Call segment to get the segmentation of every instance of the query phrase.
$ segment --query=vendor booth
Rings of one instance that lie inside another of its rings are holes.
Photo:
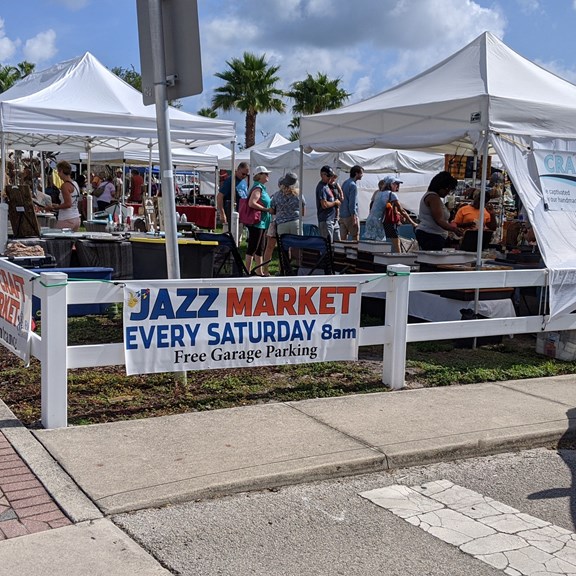
[[[576,149],[576,86],[545,70],[514,52],[489,32],[485,32],[457,53],[412,79],[367,100],[338,109],[301,118],[301,144],[314,150],[331,152],[377,147],[424,150],[459,155],[476,151],[483,157],[495,150],[512,180],[525,208],[550,274],[550,316],[576,310],[576,252],[573,247],[576,236],[576,198],[573,181],[576,172],[572,159]],[[482,173],[481,206],[484,200],[487,176],[485,168]]]

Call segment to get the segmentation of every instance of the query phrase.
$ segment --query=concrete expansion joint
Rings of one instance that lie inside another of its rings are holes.
[[[285,405],[328,429],[329,429],[351,440],[360,444],[364,447],[384,457],[385,465],[385,470],[390,468],[387,454],[378,447],[366,442],[363,439],[343,431],[337,427],[333,426],[318,418],[313,416],[298,408],[294,404],[284,403]]]

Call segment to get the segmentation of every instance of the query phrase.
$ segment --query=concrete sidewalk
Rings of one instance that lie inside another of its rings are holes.
[[[80,574],[88,564],[92,574],[168,574],[158,563],[103,516],[143,508],[356,473],[362,473],[539,446],[553,446],[562,438],[570,438],[576,431],[576,375],[560,377],[360,395],[286,403],[271,404],[55,430],[25,430],[0,401],[0,430],[74,525],[0,542],[0,564],[30,575],[50,573]]]

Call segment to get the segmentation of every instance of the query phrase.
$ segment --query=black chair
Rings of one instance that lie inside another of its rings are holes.
[[[224,278],[247,277],[257,275],[257,271],[263,264],[255,268],[250,273],[247,269],[242,256],[232,234],[228,232],[222,233],[214,233],[195,231],[191,234],[196,240],[218,242],[218,245],[214,252],[213,271],[212,278]]]
[[[332,247],[329,240],[321,236],[309,236],[290,234],[277,235],[277,243],[280,267],[280,272],[282,276],[291,276],[321,274],[331,275],[335,274]]]
[[[461,240],[459,248],[460,250],[470,252],[476,252],[477,248],[478,238],[478,230],[466,230]],[[482,250],[487,249],[491,241],[493,235],[493,231],[489,230],[484,230],[482,238]]]

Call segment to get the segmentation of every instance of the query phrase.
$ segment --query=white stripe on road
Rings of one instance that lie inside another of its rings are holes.
[[[532,575],[576,576],[576,534],[526,514],[483,495],[445,480],[440,480],[413,487],[395,485],[365,492],[360,495],[440,539],[456,546],[462,551],[479,559],[511,576]]]

